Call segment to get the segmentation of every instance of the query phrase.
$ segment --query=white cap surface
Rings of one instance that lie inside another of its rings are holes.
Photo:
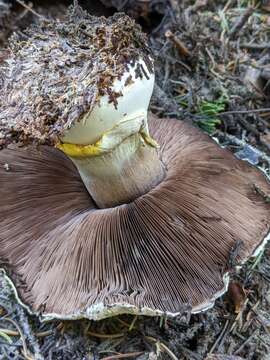
[[[62,139],[63,142],[68,143],[84,145],[93,144],[101,137],[103,133],[113,128],[117,123],[141,116],[145,118],[145,125],[147,130],[147,111],[153,90],[154,82],[154,74],[149,72],[144,61],[140,59],[139,64],[143,67],[144,71],[147,74],[148,80],[145,75],[143,78],[137,77],[136,79],[136,69],[138,62],[133,66],[129,65],[129,70],[125,72],[120,80],[116,80],[113,89],[116,92],[121,92],[123,95],[117,98],[117,107],[111,102],[110,104],[108,95],[102,96],[90,114],[86,114],[83,119],[70,129],[68,131]],[[128,85],[125,84],[128,80]]]

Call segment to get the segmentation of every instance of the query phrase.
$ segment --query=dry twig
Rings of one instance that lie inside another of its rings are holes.
[[[229,34],[229,39],[233,40],[239,32],[243,27],[253,13],[255,9],[252,7],[248,7],[235,23],[232,28]]]
[[[16,0],[16,2],[26,9],[26,10],[30,12],[34,15],[42,19],[45,19],[44,16],[41,15],[34,10],[33,11],[32,7],[24,3],[24,1],[20,0]]]
[[[172,33],[172,31],[168,30],[167,30],[165,34],[166,38],[172,41],[176,47],[179,52],[180,55],[186,57],[186,58],[190,58],[191,57],[191,53],[190,52],[179,38],[179,37]]]
[[[133,358],[137,358],[137,356],[139,356],[143,354],[145,352],[132,352],[134,353],[130,353],[120,354],[114,355],[103,358],[100,360],[111,360],[122,359]]]

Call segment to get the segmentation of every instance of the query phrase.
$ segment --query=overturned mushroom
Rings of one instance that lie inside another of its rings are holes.
[[[133,21],[123,15],[116,15],[109,19],[91,17],[78,9],[73,10],[65,22],[44,23],[28,32],[28,39],[13,38],[11,54],[1,69],[3,81],[1,92],[0,121],[3,149],[0,153],[0,261],[15,285],[21,301],[47,319],[53,317],[68,319],[85,317],[95,319],[125,312],[154,315],[166,313],[176,316],[187,303],[195,313],[208,308],[226,289],[228,272],[232,265],[231,256],[237,244],[241,245],[235,261],[244,262],[263,242],[269,232],[270,216],[270,205],[261,194],[269,194],[270,186],[263,174],[248,164],[236,159],[229,151],[222,149],[206,135],[189,125],[176,120],[160,119],[151,116],[147,123],[147,108],[154,84],[153,60],[145,38]]]

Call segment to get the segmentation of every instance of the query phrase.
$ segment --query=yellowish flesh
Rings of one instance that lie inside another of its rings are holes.
[[[141,135],[143,141],[151,147],[158,148],[158,144],[155,140],[151,138],[147,131],[143,127],[143,123],[144,119],[140,117],[133,119],[119,123],[114,128],[109,131],[104,132],[101,137],[95,144],[83,145],[79,144],[67,143],[62,142],[57,144],[57,148],[72,158],[81,158],[99,156],[112,151],[112,150],[118,146],[127,138],[137,133]]]
[[[56,147],[67,155],[71,157],[78,158],[97,156],[101,154],[102,152],[99,145],[99,142],[95,143],[97,144],[91,145],[81,145],[66,143],[59,143]]]

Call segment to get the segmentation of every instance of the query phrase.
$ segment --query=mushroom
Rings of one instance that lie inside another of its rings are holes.
[[[54,318],[69,319],[81,318],[98,319],[121,313],[153,315],[178,315],[187,304],[193,313],[208,309],[227,289],[229,271],[234,262],[243,263],[267,240],[270,221],[270,204],[266,200],[270,187],[265,175],[254,167],[235,158],[232,153],[220,147],[207,135],[187,123],[172,119],[158,119],[154,115],[146,116],[154,81],[153,58],[145,37],[134,21],[121,13],[107,19],[92,17],[77,8],[72,10],[65,21],[49,21],[27,31],[28,40],[13,36],[9,57],[1,68],[3,83],[1,90],[0,127],[2,150],[0,154],[0,261],[23,304],[46,319]],[[236,244],[241,244],[236,255]]]

